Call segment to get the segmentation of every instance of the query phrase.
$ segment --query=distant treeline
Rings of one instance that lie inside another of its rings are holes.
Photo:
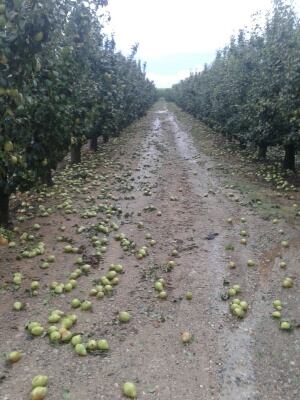
[[[245,29],[241,30],[237,37],[232,37],[229,44],[217,53],[214,61],[201,72],[193,74],[188,78],[175,85],[170,89],[161,92],[168,100],[173,101],[183,109],[224,135],[230,140],[235,139],[239,141],[241,147],[245,147],[249,144],[257,146],[259,158],[266,158],[268,146],[281,146],[285,149],[284,167],[295,171],[295,155],[300,146],[300,25],[299,20],[292,6],[283,0],[274,0],[272,11],[266,16],[263,24],[254,22],[254,27],[249,31]]]

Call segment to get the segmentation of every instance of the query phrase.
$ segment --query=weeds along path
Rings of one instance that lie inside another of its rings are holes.
[[[0,376],[0,400],[23,400],[29,398],[32,377],[41,373],[49,376],[48,398],[68,400],[123,399],[122,386],[125,381],[135,382],[139,399],[186,400],[274,400],[299,398],[299,367],[300,363],[299,320],[299,232],[280,219],[278,224],[262,219],[258,213],[244,206],[243,198],[229,197],[221,177],[216,175],[214,162],[193,142],[190,125],[176,116],[168,104],[159,101],[144,119],[133,125],[128,132],[103,148],[97,156],[87,153],[82,167],[62,171],[57,175],[54,188],[24,199],[22,213],[29,218],[17,224],[20,231],[14,239],[16,247],[1,249],[0,334],[0,352],[2,356]],[[29,321],[39,321],[47,334],[50,325],[61,326],[62,321],[49,323],[47,316],[56,309],[77,316],[77,323],[68,329],[74,334],[81,334],[83,343],[93,340],[107,339],[110,351],[89,350],[86,356],[79,357],[71,343],[51,342],[48,335],[33,337],[25,328]],[[230,312],[230,302],[227,293],[234,285],[240,285],[241,291],[234,296],[250,304],[243,318],[239,319]],[[290,332],[279,330],[279,322],[270,317],[275,299],[280,299],[283,305],[282,315],[296,328]],[[45,253],[31,258],[17,257],[24,251],[32,251],[38,242],[44,242]],[[23,354],[22,360],[12,365],[5,363],[5,353],[19,349]],[[123,265],[124,273],[117,273],[117,281],[106,282],[111,263]],[[74,298],[91,301],[91,310],[70,307]],[[160,299],[155,284],[162,277],[167,299]],[[128,311],[132,319],[127,323],[118,322],[119,311]],[[293,277],[294,286],[288,290],[281,287],[285,276]],[[11,283],[14,272],[22,272],[23,278],[20,286]],[[193,339],[187,344],[182,344],[181,333],[188,331]],[[33,280],[40,282],[37,293],[28,290]],[[12,309],[17,300],[26,306],[21,312]],[[69,292],[68,283],[70,275],[78,283]],[[50,255],[55,255],[55,260],[40,268]],[[291,245],[285,249],[280,244],[284,237]],[[55,293],[60,283],[65,283],[61,295]],[[92,288],[105,295],[89,296]],[[281,261],[286,261],[287,269],[278,268]],[[186,300],[186,292],[192,292],[192,300]],[[234,262],[237,268],[229,268],[229,262]],[[253,260],[254,266],[247,266],[249,260]],[[29,239],[24,232],[34,236]],[[65,246],[71,246],[75,253]]]

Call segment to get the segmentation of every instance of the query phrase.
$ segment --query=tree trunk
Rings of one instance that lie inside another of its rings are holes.
[[[75,144],[71,146],[71,164],[77,164],[81,162],[81,144]]]
[[[1,191],[0,192],[0,225],[7,227],[9,224],[9,203],[10,195]]]
[[[96,136],[92,136],[92,138],[90,140],[90,150],[94,152],[96,152],[98,148],[98,137]]]
[[[103,135],[103,141],[104,143],[108,143],[109,141],[109,136],[107,135]]]
[[[285,155],[283,163],[283,167],[290,170],[295,171],[296,169],[295,157],[296,153],[295,146],[294,144],[289,144],[284,146],[285,151]]]
[[[53,186],[52,173],[50,168],[46,168],[48,169],[46,170],[44,175],[42,177],[42,183],[47,185],[49,187]]]
[[[226,134],[226,139],[230,142],[234,141],[233,140],[233,138],[231,134],[227,133]]]
[[[247,145],[245,141],[243,139],[239,139],[239,145],[240,149],[244,150],[245,148],[246,150]]]
[[[258,158],[262,160],[265,160],[267,155],[268,145],[264,142],[263,142],[259,144],[258,149]]]

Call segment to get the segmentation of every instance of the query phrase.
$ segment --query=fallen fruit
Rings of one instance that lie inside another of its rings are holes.
[[[119,321],[123,323],[129,322],[131,318],[131,316],[128,312],[124,311],[121,311],[119,314]]]
[[[31,329],[31,331],[30,331],[33,336],[40,336],[44,333],[44,329],[43,327],[39,325],[40,326],[36,326]]]
[[[281,269],[282,267],[283,269],[286,268],[287,265],[286,262],[282,261],[282,263],[281,261],[279,265]]]
[[[81,303],[82,302],[78,299],[76,298],[72,300],[71,303],[72,308],[76,308],[80,307]]]
[[[240,303],[240,307],[245,311],[249,310],[248,309],[248,303],[245,301],[241,301]]]
[[[289,330],[291,329],[291,325],[290,322],[286,321],[282,321],[280,324],[280,329],[285,330]]]
[[[37,290],[40,286],[39,282],[37,281],[32,281],[30,287],[31,290]]]
[[[162,290],[159,294],[159,298],[165,300],[167,297],[167,292],[163,291]]]
[[[81,344],[82,343],[82,339],[81,335],[76,335],[72,337],[71,342],[72,345],[75,346],[78,344]]]
[[[75,352],[79,355],[82,356],[86,356],[87,354],[86,348],[84,344],[78,343],[80,344],[76,344],[75,348]]]
[[[281,312],[279,311],[275,311],[272,313],[272,317],[275,318],[281,318]]]
[[[98,345],[96,340],[90,339],[87,344],[86,346],[87,350],[94,351],[92,350],[96,350]]]
[[[123,392],[125,396],[133,399],[137,397],[137,392],[135,384],[131,382],[125,382],[123,386]]]
[[[102,351],[106,351],[109,350],[109,346],[107,340],[103,339],[102,339],[98,341],[98,349]]]
[[[37,387],[33,389],[31,393],[31,400],[42,400],[46,397],[48,389],[46,388],[48,387]]]
[[[234,284],[232,288],[236,291],[236,293],[240,293],[241,289],[240,285],[236,284],[235,286]]]
[[[22,274],[20,273],[15,273],[13,277],[13,283],[16,285],[20,285],[22,281]]]
[[[52,323],[56,323],[60,321],[61,317],[59,314],[53,312],[48,318],[48,322],[52,324]]]
[[[192,300],[193,296],[192,292],[187,292],[185,297],[186,297],[187,300]]]
[[[282,285],[283,288],[289,288],[293,287],[293,285],[294,283],[292,278],[287,277],[287,278],[284,279]]]
[[[7,359],[9,362],[14,363],[18,362],[22,357],[22,353],[18,351],[14,351],[10,353],[9,353],[7,357]]]
[[[273,303],[273,305],[276,309],[278,306],[282,306],[282,304],[280,300],[274,300]]]
[[[73,286],[69,281],[68,283],[64,285],[64,290],[67,292],[71,292],[73,288]]]
[[[238,306],[237,307],[233,309],[233,314],[240,318],[243,318],[245,316],[245,312],[242,307]]]
[[[45,269],[49,268],[49,263],[47,262],[43,262],[40,267],[41,269]]]
[[[192,337],[191,333],[190,333],[186,331],[182,333],[181,337],[181,341],[185,344],[191,342],[192,338]]]
[[[32,381],[32,387],[33,389],[37,387],[44,387],[48,385],[48,376],[44,375],[39,375],[35,377],[34,377]]]
[[[13,309],[16,311],[18,311],[22,310],[24,306],[23,303],[22,303],[18,301],[16,301],[13,306]]]
[[[66,329],[68,329],[72,327],[73,325],[73,320],[71,318],[67,317],[65,319],[64,317],[62,321],[61,322],[61,326]]]
[[[227,292],[228,296],[231,297],[235,296],[237,293],[235,289],[233,288],[229,288]]]
[[[49,336],[49,337],[51,341],[52,342],[56,342],[61,340],[61,335],[59,331],[55,330],[56,331],[52,331]]]
[[[156,281],[154,286],[156,290],[160,292],[163,291],[164,287],[163,289],[163,285],[160,281]]]

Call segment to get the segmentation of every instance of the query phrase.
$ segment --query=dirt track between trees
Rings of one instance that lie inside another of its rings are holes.
[[[45,243],[45,255],[30,259],[15,260],[24,245],[17,236],[17,248],[0,249],[0,353],[2,357],[0,369],[0,400],[26,400],[29,396],[32,378],[39,374],[49,375],[48,400],[114,400],[123,398],[121,389],[124,381],[136,382],[139,399],[186,400],[295,400],[300,398],[300,315],[299,290],[300,280],[299,223],[292,226],[279,216],[277,225],[260,216],[259,212],[246,206],[243,195],[225,186],[223,177],[215,172],[216,161],[201,150],[201,140],[195,144],[191,134],[191,125],[181,120],[168,104],[159,101],[148,114],[120,137],[105,145],[93,162],[91,153],[86,155],[92,174],[75,189],[70,179],[66,182],[57,181],[57,188],[50,189],[54,194],[43,201],[55,211],[45,219],[30,211],[32,218],[18,225],[21,232],[33,232],[37,240]],[[111,349],[107,354],[92,353],[84,357],[77,356],[70,344],[50,345],[48,337],[31,338],[24,328],[29,321],[39,321],[47,329],[49,312],[56,309],[76,314],[79,320],[71,332],[82,333],[85,338],[107,338]],[[77,288],[61,295],[51,295],[49,285],[52,281],[65,282],[75,267],[74,261],[78,255],[63,253],[65,244],[55,239],[62,234],[75,246],[80,247],[84,260],[94,260],[91,273],[79,278]],[[111,263],[123,265],[125,271],[111,295],[98,300],[88,295],[94,281],[106,273]],[[119,231],[110,233],[106,251],[99,262],[92,256],[96,250],[91,244],[91,225],[102,222],[109,225],[112,220],[120,226]],[[229,312],[230,299],[226,300],[227,289],[236,284],[241,285],[241,293],[236,296],[248,302],[249,308],[244,319],[238,319]],[[118,232],[123,233],[139,247],[149,247],[149,256],[137,260],[136,251],[124,251],[114,237]],[[278,321],[271,318],[275,298],[283,302],[283,318],[292,321],[294,328],[290,333],[280,330]],[[72,310],[69,304],[73,298],[88,299],[94,304],[91,312]],[[23,351],[23,359],[11,366],[5,364],[5,353],[13,350]],[[159,278],[164,278],[168,298],[160,301],[153,283]],[[100,205],[116,205],[123,213],[108,220]],[[22,271],[24,278],[18,291],[11,284],[12,272]],[[68,196],[72,199],[73,214],[66,214],[63,209],[55,209]],[[26,290],[34,278],[40,281],[39,295],[31,297]],[[117,316],[120,310],[128,310],[133,318],[126,324],[118,323]],[[55,261],[48,269],[40,270],[41,260],[51,254],[55,254]],[[281,287],[282,279],[287,276],[294,278],[294,286],[288,290]],[[180,334],[186,330],[194,336],[190,344],[183,345]],[[26,303],[25,310],[18,312],[11,310],[16,299]],[[96,217],[82,219],[82,212],[98,207]],[[242,229],[247,232],[247,246],[240,243]],[[147,233],[158,242],[154,246],[148,246]],[[33,223],[39,223],[42,227],[37,233],[32,230]],[[289,240],[289,248],[281,248],[281,240]],[[173,259],[177,265],[171,270],[165,267]],[[190,290],[194,299],[186,301],[185,294]],[[81,234],[75,233],[78,225],[86,228]],[[278,265],[284,259],[288,267],[283,270]],[[255,260],[255,267],[246,266],[249,259]],[[236,269],[228,268],[229,261],[235,261]],[[177,257],[171,254],[177,249]]]

